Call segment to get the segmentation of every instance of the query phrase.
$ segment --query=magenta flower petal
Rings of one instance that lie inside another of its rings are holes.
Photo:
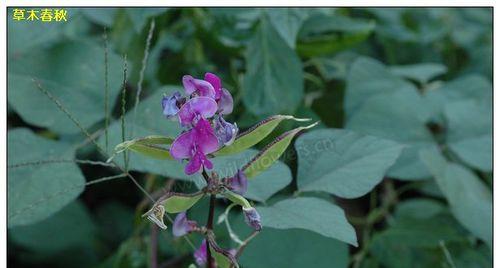
[[[221,92],[221,96],[219,100],[218,101],[218,110],[219,110],[221,114],[226,115],[232,113],[233,109],[233,100],[232,96],[228,90],[223,88],[222,88]]]
[[[219,145],[217,137],[214,133],[213,129],[208,121],[202,118],[198,121],[193,129],[193,139],[197,144],[200,151],[204,154],[208,154],[216,151],[219,147]]]
[[[182,82],[185,90],[188,95],[189,95],[195,92],[196,90],[195,82],[194,81],[195,79],[190,75],[184,75],[182,79]]]
[[[200,96],[204,96],[212,98],[212,99],[215,98],[215,90],[213,86],[208,82],[204,80],[196,79],[189,75],[184,75],[182,81],[183,79],[183,85],[188,95],[195,93]]]
[[[179,237],[184,235],[192,231],[197,225],[195,221],[191,221],[187,219],[187,215],[186,212],[182,212],[178,214],[177,215],[173,223],[172,232],[175,237]]]
[[[203,154],[199,153],[196,153],[189,161],[184,170],[187,175],[191,175],[199,171],[200,171],[201,168],[203,164],[202,158],[199,155],[204,156]]]
[[[174,159],[183,159],[188,158],[192,156],[193,140],[193,131],[191,130],[183,133],[175,139],[171,146],[170,151],[170,153]]]
[[[216,113],[217,109],[217,103],[212,99],[208,97],[195,97],[183,105],[178,113],[181,124],[185,126],[190,125],[196,117],[198,115],[204,118],[210,118]]]
[[[216,75],[212,73],[207,72],[205,75],[204,79],[212,85],[215,91],[215,99],[218,100],[220,99],[221,95],[221,88],[222,86],[220,78]]]
[[[207,256],[207,243],[205,239],[204,239],[201,244],[200,248],[197,249],[194,253],[194,258],[198,266],[202,266],[206,264]]]

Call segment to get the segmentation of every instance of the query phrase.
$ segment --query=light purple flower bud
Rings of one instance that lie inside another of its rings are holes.
[[[197,225],[196,221],[191,221],[187,219],[187,217],[186,212],[180,212],[176,217],[173,223],[172,231],[174,236],[175,237],[179,237],[184,235],[192,231]]]
[[[233,143],[236,137],[238,132],[238,128],[236,124],[231,124],[224,120],[222,116],[218,116],[215,121],[215,134],[220,144],[229,145]]]
[[[231,191],[232,191],[241,195],[243,195],[247,190],[248,181],[244,172],[240,170],[238,170],[238,172],[232,177],[228,179],[227,180],[228,185]]]
[[[223,88],[222,87],[220,99],[218,99],[218,110],[221,114],[226,115],[232,113],[233,109],[233,100],[232,96],[228,90]]]
[[[206,264],[207,256],[207,244],[206,240],[203,240],[200,247],[194,253],[194,258],[198,266],[200,266],[200,267]]]
[[[262,228],[260,216],[256,210],[255,208],[251,207],[249,208],[243,208],[244,215],[244,219],[247,224],[255,230],[260,231]]]
[[[180,122],[183,126],[188,126],[193,124],[194,119],[199,117],[206,118],[210,118],[216,113],[217,109],[217,104],[212,98],[206,97],[195,97],[190,100],[183,105],[180,109],[178,113]]]
[[[237,251],[238,253],[237,249],[236,249],[232,248],[234,249],[229,249],[228,252],[230,254],[234,257],[236,257]]]
[[[182,81],[183,81],[183,85],[188,95],[195,93],[200,96],[210,97],[210,98],[214,99],[215,97],[215,90],[211,83],[208,82],[203,80],[193,78],[192,76],[188,75],[184,75]]]
[[[162,101],[163,113],[167,118],[171,118],[176,115],[179,111],[179,107],[185,99],[181,98],[181,94],[177,91],[176,90],[173,94],[169,95],[163,97]]]

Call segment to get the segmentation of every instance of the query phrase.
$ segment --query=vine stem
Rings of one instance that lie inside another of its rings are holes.
[[[213,229],[214,214],[215,206],[215,194],[211,194],[210,197],[209,213],[208,216],[206,226],[208,233]],[[207,268],[214,268],[213,265],[210,246],[207,241]],[[210,185],[210,178],[204,168],[203,167],[202,174],[208,185],[209,183]]]

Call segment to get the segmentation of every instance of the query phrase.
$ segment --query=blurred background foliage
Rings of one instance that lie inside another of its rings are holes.
[[[108,151],[120,142],[120,92],[123,76],[123,55],[127,55],[127,111],[131,111],[138,87],[148,32],[155,21],[136,121],[132,123],[132,114],[126,114],[127,130],[134,127],[134,137],[153,134],[170,135],[179,131],[161,117],[160,100],[163,93],[178,89],[184,74],[200,77],[207,71],[216,73],[235,98],[235,110],[229,119],[244,129],[271,114],[289,114],[321,120],[321,128],[343,128],[398,142],[406,147],[379,185],[363,196],[348,200],[321,193],[303,193],[336,202],[356,229],[359,247],[354,247],[306,230],[266,228],[248,247],[240,260],[244,267],[492,267],[492,9],[486,8],[81,8],[69,8],[68,21],[63,23],[17,22],[8,19],[8,226],[8,263],[14,267],[150,267],[151,237],[150,224],[139,218],[148,205],[141,192],[126,178],[85,187],[83,181],[117,174],[113,169],[71,161],[18,167],[23,163],[53,159],[80,159],[105,160],[72,122],[38,89],[31,79],[36,79],[60,101],[103,146],[105,71],[109,73],[109,98],[112,110]],[[251,199],[262,204],[271,204],[293,194],[303,185],[301,171],[297,171],[297,153],[291,147],[283,160],[256,180],[249,193]],[[130,164],[131,173],[151,192],[159,192],[175,178],[174,190],[185,191],[196,188],[177,162],[152,160],[133,155]],[[162,267],[185,267],[192,262],[191,250],[184,240],[174,240],[169,231],[160,233],[158,257]],[[190,217],[205,221],[207,206],[201,203],[194,207]],[[221,223],[216,228],[223,245],[230,247],[231,242]],[[242,234],[247,232],[242,219],[235,214],[235,230]],[[105,34],[108,41],[108,70],[104,68]],[[291,129],[295,123],[286,122],[279,126],[280,131]]]

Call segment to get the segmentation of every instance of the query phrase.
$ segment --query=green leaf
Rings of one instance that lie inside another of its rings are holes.
[[[8,12],[9,19],[7,22],[8,27],[7,29],[9,38],[8,39],[8,45],[9,59],[13,59],[17,56],[37,47],[42,46],[49,46],[57,42],[62,36],[67,25],[63,23],[21,23],[10,19],[12,16],[13,9],[9,7]]]
[[[117,12],[118,8],[85,8],[81,9],[81,11],[88,19],[95,23],[103,25],[107,27],[111,27],[113,24],[116,12]]]
[[[353,227],[348,222],[342,209],[335,205],[322,199],[307,197],[298,197],[300,198],[287,199],[279,202],[269,207],[258,207],[257,209],[261,217],[263,226],[280,229],[289,229],[296,228],[309,230],[320,234],[326,237],[334,238],[352,245],[357,246],[357,238]]]
[[[457,101],[471,100],[482,101],[492,101],[492,83],[482,76],[476,75],[467,75],[456,79],[446,83],[437,89],[425,91],[424,97],[428,100],[432,113],[438,120],[444,112],[443,108],[446,104]]]
[[[441,64],[435,63],[419,63],[417,64],[407,65],[391,66],[389,69],[391,72],[399,76],[413,80],[417,81],[421,84],[425,84],[429,82],[433,78],[440,75],[447,73],[447,67]]]
[[[163,205],[167,213],[177,213],[182,212],[187,210],[197,203],[206,193],[200,191],[200,192],[189,194],[176,193],[172,192],[161,198],[157,203]]]
[[[27,163],[51,160],[64,160],[73,159],[75,154],[75,147],[67,143],[50,140],[36,135],[30,130],[23,128],[19,128],[8,131],[8,165],[12,166],[8,170],[8,227],[32,224],[45,219],[60,210],[77,197],[84,189],[85,180],[78,166],[74,163],[55,163],[22,165]]]
[[[492,243],[492,193],[476,175],[464,167],[457,164],[448,162],[437,150],[426,150],[421,152],[422,159],[433,175],[439,187],[445,196],[451,208],[453,214],[464,227],[491,247]]]
[[[280,267],[296,268],[309,267],[313,264],[315,268],[348,267],[349,259],[349,253],[347,244],[331,239],[309,231],[298,229],[292,229],[282,230],[271,228],[264,228],[248,245],[239,260],[243,267],[275,268]]]
[[[292,180],[292,175],[288,166],[280,161],[276,161],[271,167],[254,177],[250,178],[248,183],[247,190],[244,195],[247,198],[257,201],[264,202],[274,194],[288,185],[289,185]],[[254,149],[250,149],[240,153],[227,156],[216,157],[212,159],[214,167],[213,171],[217,173],[220,179],[234,176],[239,168],[240,168],[244,165],[256,155],[258,151]],[[203,182],[202,177],[194,182]],[[203,187],[205,184],[199,183],[199,188]]]
[[[134,7],[136,8],[126,8],[124,9],[126,13],[129,17],[132,22],[133,29],[139,34],[146,24],[147,20],[152,17],[160,15],[160,14],[165,12],[169,9],[167,8],[140,8]]]
[[[302,119],[287,115],[274,115],[263,120],[247,130],[247,131],[240,133],[232,144],[224,147],[213,154],[217,156],[238,153],[243,151],[251,147],[259,142],[271,133],[278,125],[278,124],[284,120],[294,120],[298,122],[308,121],[311,119]]]
[[[429,219],[444,211],[445,209],[444,205],[440,202],[436,201],[432,199],[420,198],[416,198],[412,199],[406,200],[398,204],[395,211],[395,218],[401,218],[406,217],[404,218],[425,219]]]
[[[464,162],[473,167],[485,172],[492,171],[492,146],[492,109],[490,101],[484,101],[480,103],[476,101],[471,100],[467,101],[454,102],[446,105],[444,111],[445,116],[448,124],[446,135],[446,142],[450,149],[460,157]]]
[[[295,53],[276,31],[265,16],[262,16],[258,29],[249,45],[245,56],[246,62],[246,73],[243,80],[243,102],[247,109],[256,115],[262,115],[277,114],[285,112],[293,112],[301,101],[304,88],[304,84],[302,68],[302,64],[299,58]]]
[[[375,27],[374,22],[360,19],[354,19],[340,15],[315,14],[305,21],[299,33],[299,41],[297,45],[297,50],[300,55],[304,57],[312,57],[332,54],[339,51],[351,48],[357,44],[365,40],[371,33]]]
[[[36,224],[25,226],[18,226],[10,229],[9,232],[10,237],[14,243],[32,251],[49,255],[55,254],[73,247],[86,248],[91,247],[95,242],[97,228],[86,208],[82,203],[76,201],[69,204],[50,217]]]
[[[400,179],[409,180],[426,179],[431,175],[426,167],[421,161],[419,157],[419,151],[423,149],[437,147],[432,134],[425,124],[428,119],[428,115],[425,102],[417,92],[401,90],[390,94],[381,94],[370,98],[349,118],[346,124],[346,128],[354,130],[358,132],[378,137],[395,141],[404,146],[402,153],[396,162],[389,170],[388,176]]]
[[[36,126],[45,127],[60,133],[76,133],[80,131],[54,103],[38,89],[33,79],[39,81],[42,87],[53,95],[79,120],[83,127],[88,128],[104,118],[104,52],[103,47],[92,42],[82,40],[73,42],[62,42],[48,49],[36,48],[17,55],[16,59],[9,64],[8,73],[8,86],[10,90],[8,101],[25,122]],[[114,102],[119,92],[122,76],[122,61],[115,53],[109,52],[109,94],[110,103]]]
[[[329,129],[313,130],[301,136],[297,139],[295,146],[299,159],[297,180],[299,191],[324,191],[345,198],[355,198],[366,194],[382,180],[387,171],[394,163],[401,153],[402,146],[394,142],[345,130]]]
[[[313,124],[306,127],[299,127],[284,133],[276,138],[273,142],[270,143],[264,148],[251,160],[244,166],[243,165],[242,170],[249,179],[255,176],[269,168],[273,163],[277,161],[289,145],[294,137],[301,131],[311,128],[318,124],[318,122]]]
[[[430,120],[431,112],[427,99],[423,98],[413,84],[392,74],[385,66],[374,60],[367,58],[358,58],[352,65],[348,76],[345,97],[346,122],[345,127],[361,133],[395,141],[405,146],[405,148],[393,167],[389,171],[388,175],[400,179],[409,180],[424,179],[430,176],[429,172],[420,160],[418,153],[420,150],[436,146],[433,136],[425,124]]]
[[[358,57],[352,64],[346,80],[346,87],[344,108],[348,118],[362,106],[364,102],[369,100],[374,96],[393,93],[399,91],[406,91],[417,92],[417,89],[409,82],[394,75],[382,64],[378,61],[367,57]]]
[[[426,219],[402,218],[397,220],[394,224],[384,231],[375,234],[369,248],[371,255],[375,257],[384,267],[396,268],[407,267],[439,267],[443,263],[447,263],[446,257],[443,253],[442,244],[447,245],[460,243],[461,244],[466,244],[466,238],[462,229],[454,219],[446,214],[442,214]],[[452,255],[454,260],[456,255]]]
[[[295,44],[298,32],[304,21],[308,15],[308,11],[302,8],[269,8],[265,10],[268,14],[269,20],[281,37],[291,48],[295,48]]]

